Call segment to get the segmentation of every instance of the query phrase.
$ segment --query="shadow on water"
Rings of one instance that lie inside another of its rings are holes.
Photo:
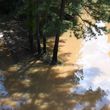
[[[5,103],[12,104],[16,102],[14,101],[21,100],[25,101],[25,104],[22,104],[20,110],[30,110],[30,109],[34,110],[38,109],[39,110],[85,110],[109,110],[108,105],[110,102],[106,93],[108,91],[105,91],[101,88],[97,86],[97,84],[94,79],[99,76],[100,77],[99,73],[103,73],[97,68],[88,68],[86,72],[88,71],[88,73],[84,74],[83,70],[81,70],[75,71],[74,75],[72,74],[69,75],[65,77],[58,77],[59,73],[59,69],[54,69],[54,67],[48,65],[44,65],[41,61],[33,58],[29,59],[19,63],[9,68],[11,73],[13,73],[13,68],[17,67],[16,72],[14,70],[14,74],[7,76],[6,83],[7,83],[6,87],[9,92],[9,99]],[[70,73],[70,70],[66,72]],[[72,88],[70,92],[69,93],[70,88]],[[101,82],[104,83],[104,82],[105,81]]]
[[[5,75],[6,79],[3,83],[3,85],[8,93],[8,96],[2,97],[0,97],[0,110],[7,109],[11,110],[11,109],[30,110],[66,110],[69,108],[71,108],[74,102],[73,99],[71,99],[69,92],[68,93],[70,87],[72,87],[72,74],[69,74],[67,73],[71,73],[72,72],[68,70],[64,73],[64,72],[60,72],[59,68],[44,64],[42,61],[34,57],[27,57],[23,60],[16,62],[18,63],[13,63],[13,57],[12,59],[10,54],[8,57],[6,51],[2,50],[1,53],[2,54],[3,54],[2,57],[0,57],[1,61],[0,63],[1,65],[1,69],[6,71]],[[64,74],[66,73],[68,75],[65,77],[59,77],[59,74]],[[3,64],[4,61],[9,61],[5,64]],[[5,56],[3,56],[3,55],[7,55]],[[3,91],[3,90],[4,89],[0,90]]]
[[[26,99],[27,102],[26,105],[22,106],[20,110],[30,110],[30,109],[34,110],[38,109],[39,110],[66,110],[72,106],[72,101],[69,95],[68,89],[71,87],[71,83],[73,83],[69,81],[72,79],[72,75],[70,75],[64,78],[58,78],[57,76],[59,72],[59,70],[54,70],[53,67],[52,67],[48,65],[44,65],[41,61],[37,60],[34,59],[34,60],[23,62],[23,65],[22,63],[17,65],[18,66],[20,65],[21,67],[16,71],[15,75],[9,75],[6,81],[7,83],[6,87],[8,90],[11,97],[17,98],[17,97],[22,99],[22,98]]]
[[[0,97],[0,104],[2,107],[4,106],[8,108],[12,109],[16,108],[20,110],[102,110],[109,110],[110,97],[109,93],[109,89],[108,89],[110,83],[109,82],[105,83],[106,77],[110,76],[109,75],[108,73],[104,74],[102,70],[95,65],[94,67],[83,69],[78,70],[73,72],[74,71],[69,71],[69,70],[64,73],[64,72],[60,71],[60,66],[62,66],[63,70],[67,65],[67,68],[69,64],[65,65],[60,65],[57,69],[57,67],[53,67],[49,65],[45,65],[42,61],[37,59],[33,57],[29,57],[24,60],[20,61],[16,63],[11,62],[12,60],[13,59],[7,60],[11,57],[10,56],[9,54],[9,58],[6,53],[2,53],[5,51],[0,50],[1,52],[0,54],[2,54],[0,57],[1,60],[0,63],[1,69],[5,70],[9,73],[3,73],[6,74],[6,79],[4,84],[9,95],[5,97]],[[65,53],[60,56],[69,56],[72,54],[70,53]],[[65,74],[69,74],[67,75],[59,78],[59,74]],[[3,55],[7,55],[3,58],[8,58],[7,59],[2,59]],[[7,61],[7,64],[2,64],[5,62],[1,62],[3,61]],[[103,62],[98,62],[101,63],[106,62],[101,60]],[[108,63],[107,62],[103,64],[110,64]],[[97,58],[103,58],[101,57],[97,56],[99,57]],[[106,80],[109,81],[109,78]],[[100,84],[97,82],[101,82]],[[70,65],[73,66],[75,65]],[[98,80],[101,79],[100,81]]]
[[[12,21],[10,22],[2,22],[0,25],[1,25],[0,34],[2,40],[0,40],[5,42],[5,45],[4,43],[0,45],[0,69],[6,71],[0,73],[5,75],[6,79],[1,82],[0,83],[3,88],[1,90],[0,88],[1,93],[4,90],[8,92],[8,96],[0,96],[0,110],[7,109],[11,110],[11,109],[30,110],[66,110],[69,108],[71,108],[74,102],[73,101],[69,95],[70,95],[68,91],[69,89],[72,85],[72,75],[68,74],[68,76],[64,77],[59,77],[59,74],[60,70],[59,69],[55,69],[52,66],[43,64],[43,62],[34,57],[27,57],[27,53],[22,54],[23,49],[25,49],[24,47],[29,47],[27,46],[25,39],[26,34],[22,33],[23,35],[20,34],[21,30],[18,28],[20,23],[16,23],[16,21]],[[22,59],[23,56],[27,58],[23,59],[25,60],[20,60],[16,58],[20,58]],[[66,73],[71,73],[70,72],[69,69]],[[60,74],[65,74],[65,73],[61,73]],[[19,29],[15,29],[16,28],[17,28]],[[25,46],[23,47],[20,46]]]

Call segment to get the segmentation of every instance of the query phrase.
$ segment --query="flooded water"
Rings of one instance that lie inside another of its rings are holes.
[[[74,69],[73,65],[69,66],[67,62],[66,65],[60,65],[53,67],[49,65],[43,65],[45,64],[41,61],[34,58],[30,58],[22,61],[16,64],[10,63],[10,65],[6,66],[7,65],[3,61],[2,66],[4,67],[0,67],[1,71],[0,72],[0,110],[110,110],[110,82],[109,78],[110,74],[109,75],[110,67],[109,69],[110,61],[110,56],[108,55],[110,48],[110,44],[107,42],[108,38],[105,34],[100,27],[104,26],[103,22],[100,26],[98,22],[96,27],[100,28],[96,30],[93,26],[91,29],[94,34],[91,34],[89,30],[85,30],[85,38],[82,42],[82,46],[80,52],[80,56],[78,60],[77,59],[77,64],[80,69],[76,71]],[[67,55],[75,55],[75,53],[78,53],[78,49],[73,52],[72,49],[73,48],[77,47],[77,45],[73,45],[73,41],[77,44],[76,40],[72,41],[72,37],[67,37],[70,41],[64,40],[67,38],[63,37],[64,41],[67,41],[66,44],[62,44],[67,46],[65,50],[64,45],[63,47],[63,53],[64,53],[67,48],[67,51],[70,46],[72,48],[68,51],[73,53],[73,54],[66,52]],[[5,74],[2,70],[6,70],[10,75],[5,77],[6,72]],[[75,75],[73,72],[73,69],[75,71]],[[66,58],[63,54],[64,59]],[[79,42],[78,46],[81,43]],[[73,58],[71,59],[71,63]],[[6,59],[8,61],[7,63],[10,61]],[[2,37],[1,33],[0,36]],[[70,56],[66,57],[69,58]]]
[[[3,33],[1,31],[0,33],[0,38],[4,37],[3,36]]]
[[[0,69],[0,97],[5,97],[9,94],[8,93],[4,85],[4,82],[5,78],[3,74],[1,73],[3,73]]]
[[[85,39],[83,40],[82,47],[80,51],[80,57],[77,62],[77,64],[82,66],[82,68],[76,72],[74,77],[74,81],[76,84],[75,88],[72,88],[70,92],[79,96],[84,96],[87,98],[85,99],[84,97],[80,99],[78,103],[73,107],[73,110],[109,110],[110,108],[110,57],[108,54],[110,50],[110,44],[107,42],[108,38],[100,27],[102,27],[105,25],[101,22],[103,24],[98,23],[96,24],[98,28],[98,32],[94,27],[91,27],[91,29],[94,34],[94,36],[87,30],[86,29],[85,35]]]
[[[25,103],[25,99],[24,101],[22,100],[18,100],[20,99],[16,100],[14,99],[10,97],[10,96],[5,86],[4,82],[5,80],[4,71],[0,70],[0,110],[12,110],[19,109],[21,106],[22,105]],[[14,106],[10,104],[13,103],[14,105]],[[4,103],[7,102],[7,104]]]

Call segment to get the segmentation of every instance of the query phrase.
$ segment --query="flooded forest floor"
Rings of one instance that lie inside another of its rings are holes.
[[[14,20],[10,20],[12,21],[2,22],[0,24],[0,28],[1,26],[0,33],[2,37],[3,33],[3,40],[2,38],[1,36],[0,44],[0,69],[1,74],[5,74],[6,79],[5,81],[5,85],[6,89],[9,93],[9,96],[5,98],[1,97],[0,102],[1,105],[5,105],[12,106],[16,108],[17,104],[17,101],[26,101],[25,105],[20,107],[20,110],[67,110],[67,109],[72,107],[75,102],[73,101],[75,100],[70,97],[69,89],[73,86],[72,78],[74,73],[74,69],[78,69],[77,68],[76,64],[74,67],[75,60],[76,62],[78,52],[80,48],[80,40],[77,40],[74,36],[73,38],[72,32],[69,31],[64,33],[60,38],[59,54],[59,58],[62,63],[62,64],[55,66],[51,66],[43,62],[42,59],[40,60],[34,56],[30,54],[29,55],[28,48],[26,34],[25,29],[24,31],[22,27],[22,22]],[[49,48],[51,52],[54,41],[54,38],[49,38],[48,41],[48,50]],[[12,53],[14,49],[15,53]]]
[[[70,93],[70,88],[71,88],[76,85],[73,82],[73,76],[75,71],[80,68],[79,66],[75,64],[75,63],[78,58],[82,40],[80,39],[75,38],[72,32],[70,31],[64,33],[60,38],[59,54],[59,58],[62,63],[60,65],[52,66],[49,65],[44,63],[42,59],[40,60],[34,56],[30,54],[29,53],[27,46],[28,48],[27,38],[25,38],[26,34],[25,29],[24,31],[22,27],[21,29],[22,22],[21,22],[13,20],[12,21],[4,22],[6,23],[2,22],[0,24],[0,34],[4,33],[4,41],[0,40],[0,74],[4,73],[6,78],[5,83],[6,90],[9,92],[9,96],[5,98],[0,97],[0,103],[1,105],[5,105],[12,106],[16,108],[18,106],[18,102],[16,102],[20,100],[23,103],[19,109],[20,110],[74,110],[73,107],[82,100],[90,102],[94,104],[97,99],[100,95],[97,91],[93,94],[94,93],[88,93],[84,95],[80,95],[80,96],[73,94]],[[51,51],[53,44],[54,43],[53,38],[49,38],[48,41],[48,48]],[[13,55],[12,50],[18,50]],[[110,41],[110,34],[109,36],[109,43]],[[10,45],[10,42],[12,42],[12,45]],[[109,24],[108,27],[110,27]]]

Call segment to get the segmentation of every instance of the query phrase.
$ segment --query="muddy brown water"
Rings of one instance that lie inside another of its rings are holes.
[[[73,93],[71,92],[71,88],[75,88],[77,84],[75,83],[73,79],[74,77],[74,73],[78,71],[76,70],[81,68],[81,67],[77,65],[75,65],[76,59],[77,61],[79,51],[81,47],[81,40],[78,40],[74,37],[68,37],[70,36],[70,32],[63,34],[61,38],[60,45],[59,56],[63,62],[63,64],[61,65],[55,66],[51,66],[43,64],[43,62],[34,58],[28,58],[16,64],[13,64],[12,58],[8,56],[3,57],[2,55],[0,62],[1,66],[1,70],[2,70],[6,71],[4,73],[6,76],[5,84],[4,84],[9,94],[9,96],[4,98],[0,97],[0,103],[3,107],[3,105],[7,105],[7,107],[17,108],[19,110],[84,110],[96,110],[94,107],[95,105],[100,106],[100,101],[102,100],[101,98],[105,95],[104,91],[100,89],[100,88],[95,91],[90,90],[88,91],[84,94],[79,94]],[[102,110],[109,110],[108,106],[104,105],[106,106],[103,106]],[[76,78],[77,82],[81,79]]]

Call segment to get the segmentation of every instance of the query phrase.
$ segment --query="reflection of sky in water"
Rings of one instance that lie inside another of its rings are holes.
[[[0,32],[0,38],[4,37],[3,36],[3,33]]]
[[[90,40],[86,39],[91,35],[88,33],[85,34],[86,37],[82,44],[82,48],[80,52],[81,56],[78,61],[77,60],[78,65],[83,65],[83,66],[82,70],[76,72],[75,75],[76,78],[75,81],[77,84],[77,86],[76,87],[71,89],[71,92],[77,94],[82,95],[86,94],[87,91],[92,90],[93,92],[100,88],[100,90],[104,90],[104,91],[106,95],[102,95],[102,97],[96,100],[95,105],[94,105],[90,108],[94,110],[99,110],[103,108],[105,105],[109,105],[110,103],[110,58],[108,54],[110,50],[110,45],[107,41],[108,38],[107,37],[101,29],[99,29],[100,33],[100,35],[96,30],[96,29],[92,27],[92,31],[96,34],[95,37]],[[85,102],[81,101],[83,102],[76,104],[76,105],[73,110],[82,110],[88,107],[89,103],[90,102]]]
[[[7,93],[5,86],[4,85],[4,81],[5,79],[3,74],[1,73],[3,73],[0,69],[0,97],[4,97],[8,95],[8,91]]]

